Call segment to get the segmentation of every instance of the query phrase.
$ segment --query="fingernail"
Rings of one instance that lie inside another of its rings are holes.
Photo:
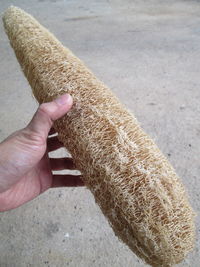
[[[59,105],[65,105],[69,103],[69,101],[70,103],[72,98],[69,94],[65,94],[61,96],[56,99],[55,98],[55,102]]]

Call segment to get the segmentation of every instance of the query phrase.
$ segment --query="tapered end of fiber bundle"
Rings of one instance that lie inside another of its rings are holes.
[[[60,94],[69,93],[73,96],[75,104],[70,112],[63,118],[58,121],[54,125],[60,139],[71,154],[78,169],[82,172],[85,183],[94,195],[96,201],[109,221],[116,235],[128,245],[130,249],[149,264],[155,267],[169,267],[183,260],[194,245],[195,234],[194,225],[194,213],[188,201],[188,197],[180,180],[173,168],[152,140],[140,127],[133,115],[129,113],[108,88],[93,75],[80,60],[75,57],[71,51],[66,48],[46,29],[42,26],[30,15],[17,7],[10,7],[5,13],[3,18],[5,29],[18,60],[32,88],[34,94],[39,102],[48,101]]]

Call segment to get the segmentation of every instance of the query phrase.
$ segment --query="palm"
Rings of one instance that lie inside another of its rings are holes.
[[[46,152],[42,159],[38,162],[34,168],[33,168],[25,175],[19,180],[19,182],[14,185],[8,190],[1,194],[1,198],[2,198],[6,199],[6,203],[5,203],[8,209],[11,209],[21,205],[34,198],[52,186],[52,173],[49,161],[48,155]]]
[[[84,185],[79,175],[53,175],[51,172],[55,170],[74,169],[73,160],[70,158],[49,158],[48,153],[62,147],[62,144],[58,140],[56,136],[47,139],[47,148],[45,143],[38,145],[37,151],[33,150],[32,147],[23,146],[23,149],[20,145],[18,150],[16,148],[16,154],[13,155],[16,162],[16,156],[24,159],[20,169],[18,171],[23,173],[26,172],[26,174],[21,175],[19,181],[12,186],[6,191],[0,194],[0,203],[4,205],[4,210],[7,210],[15,208],[31,200],[37,196],[51,187],[70,186],[77,186]],[[32,168],[28,168],[28,166],[33,166]],[[17,169],[16,165],[13,169]],[[17,178],[14,176],[13,180]],[[15,137],[15,142],[17,140]]]

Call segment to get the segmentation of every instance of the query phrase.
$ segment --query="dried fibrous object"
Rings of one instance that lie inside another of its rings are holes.
[[[77,167],[82,173],[85,184],[93,193],[96,201],[107,218],[116,235],[128,245],[132,251],[152,266],[170,266],[181,261],[192,248],[194,243],[194,213],[188,202],[188,199],[182,184],[170,164],[147,134],[141,129],[135,117],[126,109],[106,86],[96,78],[72,52],[66,48],[46,29],[37,22],[33,17],[16,7],[10,7],[5,13],[3,19],[5,28],[18,60],[32,88],[34,94],[39,103],[49,101],[64,93],[70,93],[74,100],[74,105],[71,111],[62,118],[55,122],[54,126],[58,133],[59,138],[72,155]]]

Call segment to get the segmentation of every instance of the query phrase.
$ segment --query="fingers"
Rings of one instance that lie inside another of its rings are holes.
[[[71,96],[67,94],[65,94],[50,102],[41,104],[35,114],[33,118],[27,127],[30,130],[36,135],[40,136],[44,139],[46,139],[54,121],[60,118],[66,114],[70,109],[72,106],[73,101]]]
[[[52,186],[50,187],[71,187],[84,186],[84,184],[82,180],[81,179],[82,175],[53,175]],[[49,158],[50,164],[52,171],[57,171],[66,169],[71,170],[75,170],[75,166],[72,158]],[[64,145],[58,140],[57,136],[52,136],[54,137],[49,137],[47,140],[47,146],[48,152],[50,152],[60,148]],[[49,135],[52,135],[56,133],[54,129],[52,127],[49,132]]]
[[[52,187],[71,187],[84,186],[84,184],[82,180],[81,179],[81,175],[53,175]]]
[[[47,139],[47,146],[48,152],[51,152],[60,148],[63,147],[63,143],[58,140],[57,136],[53,136],[55,137],[51,137]]]
[[[64,170],[66,169],[70,170],[74,170],[76,169],[74,164],[72,158],[49,158],[50,162],[50,164],[52,171]]]

